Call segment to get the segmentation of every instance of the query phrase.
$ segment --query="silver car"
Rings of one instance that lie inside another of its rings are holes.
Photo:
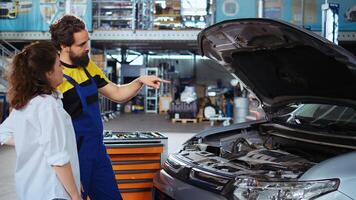
[[[154,178],[154,200],[199,200],[258,200],[262,199],[275,200],[305,200],[309,199],[328,200],[332,199],[343,200],[356,199],[356,58],[346,50],[313,33],[284,22],[267,19],[239,19],[218,23],[204,30],[199,34],[198,39],[201,54],[214,60],[239,78],[250,92],[256,95],[266,114],[266,119],[242,123],[201,132],[186,142],[179,153],[170,155],[160,172]]]

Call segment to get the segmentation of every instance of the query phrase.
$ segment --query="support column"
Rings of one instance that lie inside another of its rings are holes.
[[[264,0],[258,0],[258,18],[263,18],[264,16],[263,17],[264,5]]]

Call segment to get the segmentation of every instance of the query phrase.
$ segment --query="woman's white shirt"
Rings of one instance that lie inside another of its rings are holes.
[[[76,142],[74,130],[70,116],[65,112],[61,99],[63,94],[59,94],[35,96],[24,108],[19,110],[13,109],[9,116],[0,126],[0,142],[3,143],[12,135],[14,139],[17,158],[16,159],[16,169],[15,174],[16,190],[18,198],[22,200],[32,199],[43,200],[47,200],[57,198],[70,199],[70,197],[56,175],[52,166],[62,166],[70,162],[78,191],[80,191],[80,178],[79,165]]]

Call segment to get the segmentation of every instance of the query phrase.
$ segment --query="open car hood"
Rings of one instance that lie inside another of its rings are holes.
[[[296,26],[281,21],[268,19],[238,19],[221,22],[207,28],[200,32],[198,36],[198,41],[201,55],[206,56],[216,61],[238,77],[261,101],[265,108],[278,107],[292,102],[299,103],[313,102],[341,104],[355,107],[356,103],[356,60],[355,56],[346,50],[311,32]]]

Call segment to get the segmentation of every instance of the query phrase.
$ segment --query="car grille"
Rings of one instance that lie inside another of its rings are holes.
[[[153,199],[156,200],[174,200],[174,199],[170,197],[161,191],[156,188],[153,188]]]

